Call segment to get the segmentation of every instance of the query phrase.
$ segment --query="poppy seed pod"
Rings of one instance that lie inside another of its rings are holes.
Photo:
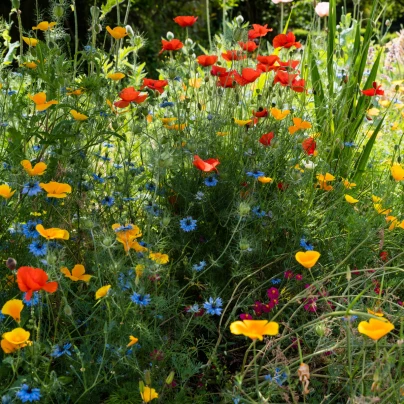
[[[169,41],[170,40],[174,39],[175,36],[174,35],[171,31],[168,31],[166,35],[166,37]]]
[[[244,202],[241,202],[238,209],[240,216],[244,216],[248,215],[251,209],[250,205]]]
[[[11,270],[15,270],[17,265],[17,261],[13,258],[9,257],[6,261],[6,264],[7,268]]]
[[[244,21],[244,19],[242,15],[240,15],[235,18],[235,19],[238,25],[239,23],[239,25],[242,24]]]

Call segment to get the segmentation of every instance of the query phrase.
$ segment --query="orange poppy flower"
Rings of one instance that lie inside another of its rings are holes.
[[[12,317],[16,322],[20,322],[21,318],[21,312],[24,306],[23,301],[18,299],[11,299],[13,300],[8,300],[3,306],[0,312],[4,315],[8,315]]]
[[[38,40],[34,38],[26,37],[22,36],[24,37],[22,37],[24,42],[28,45],[32,47],[35,47],[39,41]]]
[[[310,123],[306,121],[304,121],[300,118],[293,118],[293,121],[294,125],[289,127],[288,129],[290,134],[292,135],[293,134],[299,130],[303,130],[308,129],[312,127]]]
[[[211,66],[215,64],[217,62],[218,58],[218,56],[214,55],[201,55],[196,58],[198,63],[202,66],[205,67]]]
[[[53,293],[57,291],[58,287],[58,282],[48,282],[48,275],[42,269],[25,266],[19,268],[17,272],[17,278],[18,286],[21,291],[26,293],[25,299],[28,301],[30,300],[34,291],[44,290],[49,293]]]
[[[162,50],[158,53],[160,54],[164,52],[165,51],[176,51],[180,49],[184,46],[182,42],[181,41],[177,39],[173,39],[169,41],[162,39]]]
[[[31,162],[28,160],[23,160],[22,159],[21,164],[27,173],[31,176],[43,175],[44,174],[46,169],[47,169],[47,165],[45,163],[41,162],[37,163],[33,168]]]
[[[205,160],[203,160],[197,155],[194,156],[193,164],[196,168],[202,171],[206,172],[217,171],[216,166],[220,164],[219,160],[212,158]]]
[[[45,31],[50,30],[58,23],[54,22],[42,21],[36,26],[32,27],[33,30],[38,30]]]
[[[31,96],[33,95],[28,95],[28,96],[36,105],[36,110],[39,111],[43,111],[49,108],[51,105],[58,104],[58,101],[54,100],[48,101],[47,103],[46,98],[46,94],[45,92],[41,92]]]
[[[64,267],[60,270],[66,277],[70,279],[74,282],[80,281],[89,282],[92,276],[87,274],[85,274],[85,268],[84,266],[80,264],[76,264],[73,268],[71,272],[70,271],[67,267]]]
[[[242,321],[237,321],[233,322],[230,326],[230,330],[232,334],[238,335],[242,334],[254,340],[258,339],[262,341],[264,335],[271,335],[273,336],[279,334],[279,324],[275,322],[268,322],[268,320],[244,320]]]
[[[108,26],[107,25],[106,29],[109,33],[114,39],[119,40],[123,38],[128,35],[128,34],[125,28],[123,27],[119,27],[119,26],[112,29]]]
[[[286,110],[282,111],[279,109],[275,108],[271,108],[271,115],[277,120],[282,120],[286,118],[290,113],[290,110]]]
[[[68,240],[69,238],[69,234],[67,230],[65,230],[58,228],[53,228],[45,229],[42,224],[37,224],[36,229],[40,234],[40,235],[49,240],[56,239],[61,239]]]
[[[7,199],[11,198],[16,191],[17,190],[12,190],[8,184],[3,184],[1,185],[0,186],[0,197]]]
[[[121,100],[114,103],[115,106],[119,108],[124,108],[130,105],[130,103],[135,102],[133,103],[139,104],[143,102],[147,99],[148,95],[147,93],[143,93],[135,90],[134,87],[128,87],[124,89],[119,93],[119,98],[120,96]]]
[[[364,321],[360,322],[358,326],[358,331],[363,334],[374,340],[378,340],[387,334],[395,328],[393,324],[386,320],[370,318],[368,322]]]
[[[173,19],[176,23],[182,27],[186,27],[193,26],[198,19],[198,17],[190,16],[178,16]]]
[[[67,195],[67,193],[71,193],[72,189],[70,185],[65,183],[60,183],[53,181],[52,181],[48,183],[41,183],[39,184],[41,188],[45,190],[47,193],[47,197],[50,198],[65,198]]]

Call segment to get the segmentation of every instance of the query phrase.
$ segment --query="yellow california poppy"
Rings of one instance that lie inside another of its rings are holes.
[[[89,282],[92,277],[91,275],[85,274],[85,268],[84,266],[80,264],[76,264],[71,271],[66,267],[61,268],[61,273],[63,273],[66,277],[70,279],[74,282],[80,281]]]
[[[117,40],[119,40],[123,38],[128,35],[126,29],[123,27],[119,27],[119,26],[112,29],[108,26],[107,25],[106,29],[112,37],[116,39]]]
[[[387,334],[395,328],[393,324],[387,320],[377,319],[371,318],[368,322],[364,321],[360,322],[358,326],[358,331],[363,334],[374,340],[378,340]]]
[[[79,111],[74,110],[70,110],[70,114],[72,115],[75,120],[80,121],[84,121],[88,119],[88,118],[89,117],[84,114],[77,112]]]
[[[36,110],[39,111],[43,111],[47,109],[51,106],[55,104],[58,104],[58,101],[54,100],[48,101],[47,103],[46,99],[46,95],[45,92],[41,92],[31,96],[33,95],[28,95],[28,96],[36,105]]]
[[[298,252],[296,253],[295,258],[297,262],[301,264],[304,268],[310,269],[314,266],[320,257],[322,255],[318,252],[313,250],[312,251]]]
[[[58,228],[53,228],[45,229],[43,225],[42,224],[38,224],[37,226],[36,224],[36,229],[40,235],[49,240],[56,239],[61,239],[68,240],[69,238],[69,232],[66,230]]]
[[[0,312],[4,315],[8,315],[12,317],[15,321],[20,322],[21,318],[21,312],[24,306],[23,301],[18,299],[11,299],[6,302],[3,306]]]
[[[138,342],[138,338],[135,337],[131,335],[129,337],[130,341],[127,345],[127,347],[129,347],[137,343]]]
[[[101,298],[106,296],[111,287],[111,285],[107,285],[100,288],[96,291],[95,298],[97,300]]]
[[[0,185],[0,197],[7,199],[11,198],[14,194],[16,191],[17,190],[12,190],[8,184],[4,184]]]
[[[41,183],[39,184],[41,188],[45,190],[47,193],[47,197],[50,198],[65,198],[67,195],[67,193],[71,193],[72,189],[70,185],[65,183],[60,183],[53,181],[52,181],[48,183]]]
[[[279,324],[275,322],[268,322],[268,320],[244,320],[242,321],[236,321],[230,324],[230,329],[231,333],[237,335],[241,334],[250,338],[254,340],[258,339],[262,341],[264,335],[271,335],[273,336],[279,334]]]
[[[29,176],[39,176],[44,174],[47,168],[47,166],[45,163],[41,162],[37,163],[33,168],[31,162],[28,160],[23,160],[22,159],[21,164]]]

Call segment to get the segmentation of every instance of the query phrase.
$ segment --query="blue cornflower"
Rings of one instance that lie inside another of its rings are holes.
[[[208,114],[207,117],[208,120],[212,120],[213,119],[213,115],[212,114]]]
[[[207,177],[204,181],[204,184],[207,186],[212,187],[216,186],[218,182],[218,180],[215,175]]]
[[[271,283],[274,285],[279,284],[281,283],[281,279],[277,278],[272,280],[271,279]]]
[[[266,212],[262,210],[260,206],[257,206],[253,208],[252,211],[256,216],[260,217],[264,217],[266,214]]]
[[[304,248],[306,251],[310,251],[314,250],[314,247],[310,244],[307,243],[305,238],[303,236],[300,240],[300,246]]]
[[[154,183],[150,182],[151,183],[147,183],[145,186],[146,190],[150,191],[151,192],[155,191],[156,187]]]
[[[342,317],[342,320],[345,321],[353,322],[353,321],[357,320],[358,316],[354,315],[350,315],[352,316],[346,316]]]
[[[170,107],[174,106],[174,102],[165,101],[161,103],[160,106],[162,108]]]
[[[154,216],[159,216],[161,214],[161,210],[159,209],[158,205],[154,204],[148,204],[145,208],[146,211],[150,214]]]
[[[197,220],[194,219],[190,216],[187,217],[180,220],[180,227],[183,231],[188,232],[195,230],[197,227]]]
[[[40,390],[39,388],[31,388],[26,384],[21,385],[21,389],[17,392],[16,397],[20,399],[23,403],[28,402],[30,402],[39,401],[41,397]]]
[[[29,220],[26,224],[22,224],[22,232],[26,238],[30,238],[35,239],[39,237],[40,236],[36,229],[36,225],[40,224],[43,222],[40,220]]]
[[[108,143],[109,142],[105,142],[104,141],[103,146],[109,148],[114,148],[114,144]]]
[[[131,282],[133,278],[134,274],[133,270],[129,270],[127,274],[120,272],[118,276],[118,283],[121,289],[121,290],[126,291],[132,288]]]
[[[105,179],[101,178],[101,177],[94,173],[93,172],[92,177],[94,180],[99,182],[100,183],[104,183],[105,181]]]
[[[204,193],[202,191],[198,191],[195,196],[195,199],[199,201],[202,201],[204,197]]]
[[[70,349],[72,345],[71,343],[65,343],[63,346],[57,345],[54,346],[51,355],[53,357],[58,358],[66,354],[66,355],[71,356],[72,354],[70,351]]]
[[[212,297],[209,297],[209,300],[204,303],[203,306],[207,311],[208,314],[213,315],[221,315],[222,311],[222,299],[220,298],[213,299]]]
[[[131,297],[132,302],[133,302],[138,305],[143,306],[147,306],[151,301],[150,294],[142,295],[141,295],[137,293],[135,291]]]
[[[36,182],[29,182],[25,184],[24,185],[22,192],[22,194],[28,194],[28,196],[35,196],[39,193],[43,191],[42,190],[40,186],[38,181]]]
[[[257,170],[253,170],[255,171],[250,171],[246,173],[248,177],[249,176],[252,177],[257,178],[265,176],[264,172],[262,172]]]
[[[14,95],[18,92],[14,90],[11,90],[7,92],[7,95],[10,96]]]
[[[199,272],[203,270],[206,266],[208,264],[204,261],[200,261],[199,264],[195,264],[191,267],[196,271]]]
[[[99,114],[101,117],[105,117],[103,118],[110,116],[104,111],[100,111]]]
[[[47,245],[40,241],[33,241],[28,247],[30,252],[35,256],[37,257],[41,257],[46,255],[47,253]]]
[[[115,199],[114,197],[110,196],[106,196],[101,202],[101,204],[109,207],[112,207],[114,203]]]
[[[28,306],[29,307],[38,305],[40,301],[40,297],[38,292],[34,292],[32,295],[31,299],[29,300],[30,301],[26,300],[26,293],[23,293],[23,300],[24,304]]]

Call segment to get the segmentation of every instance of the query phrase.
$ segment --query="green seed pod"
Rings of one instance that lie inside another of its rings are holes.
[[[166,379],[166,384],[169,385],[173,382],[174,376],[175,375],[174,371],[171,371]]]
[[[251,209],[250,205],[245,202],[241,202],[239,205],[238,211],[241,216],[245,216],[248,215]]]
[[[52,11],[54,16],[58,19],[62,18],[64,14],[64,8],[63,6],[59,4],[55,4]]]
[[[99,7],[95,6],[91,6],[93,7],[90,7],[90,12],[93,19],[93,20],[98,21],[100,13],[100,11]]]
[[[239,244],[239,246],[240,250],[245,251],[249,249],[250,248],[250,244],[249,243],[246,239],[242,239]]]
[[[64,309],[64,314],[68,316],[71,316],[72,314],[72,310],[71,306],[70,306],[67,304],[65,304]]]
[[[315,331],[317,335],[321,337],[325,336],[326,332],[326,325],[322,322],[320,323],[318,323],[315,327]]]
[[[17,9],[17,11],[20,7],[20,0],[13,0],[11,1],[12,7],[13,9]]]

